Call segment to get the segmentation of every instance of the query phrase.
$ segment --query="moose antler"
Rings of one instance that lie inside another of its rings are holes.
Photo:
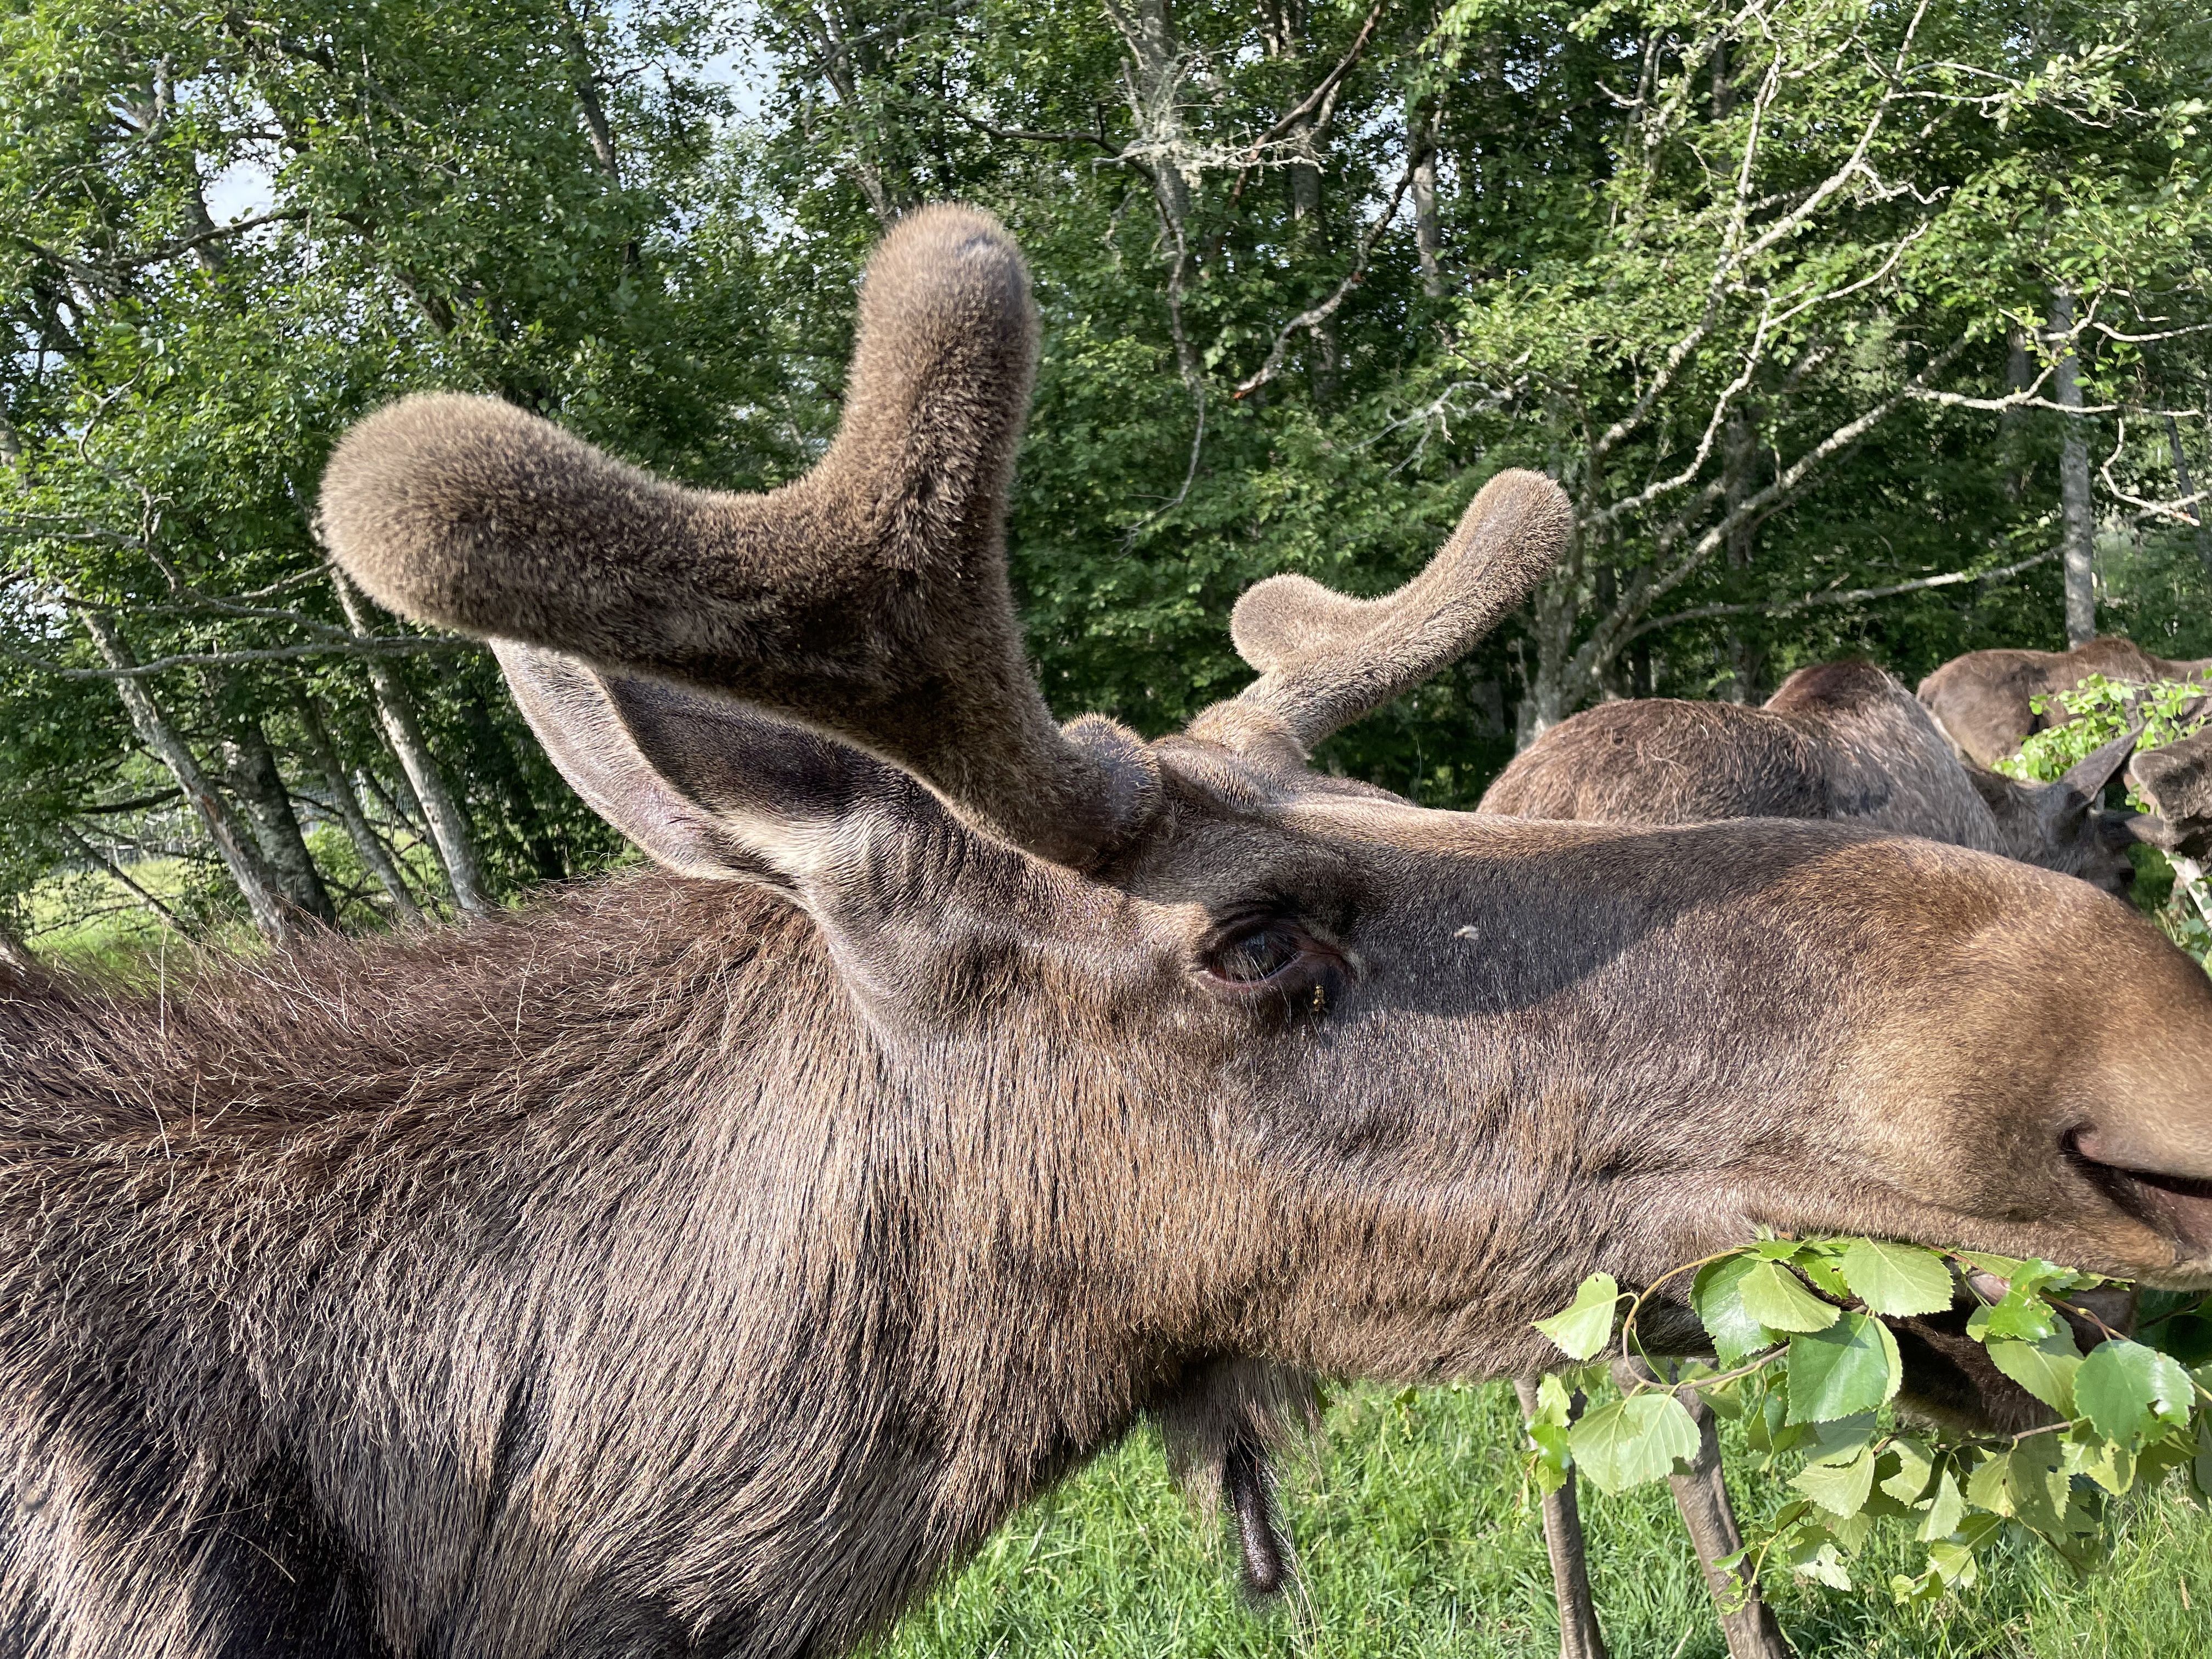
[[[1036,329],[1022,258],[999,224],[978,211],[940,206],[915,213],[888,234],[867,267],[845,416],[832,448],[805,478],[762,496],[695,490],[655,480],[526,412],[489,399],[434,395],[398,403],[354,428],[334,453],[323,485],[322,526],[336,560],[380,603],[416,619],[568,653],[593,665],[709,688],[860,746],[916,774],[971,823],[1041,855],[1081,869],[1099,862],[1152,817],[1159,796],[1157,763],[1133,733],[1097,716],[1056,728],[1030,676],[1008,588],[1003,553],[1006,502],[1036,362]]]
[[[1517,605],[1553,562],[1572,527],[1571,507],[1559,486],[1540,474],[1516,469],[1494,477],[1470,503],[1453,534],[1422,572],[1395,593],[1364,599],[1338,593],[1303,575],[1284,574],[1265,580],[1244,592],[1232,612],[1231,634],[1239,654],[1262,676],[1238,696],[1201,714],[1190,733],[1244,750],[1294,745],[1300,759],[1326,737],[1378,708],[1459,658]]]

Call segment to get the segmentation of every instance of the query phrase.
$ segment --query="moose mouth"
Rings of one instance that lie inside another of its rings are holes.
[[[2077,1170],[2121,1209],[2175,1243],[2177,1266],[2202,1264],[2212,1258],[2212,1181],[2133,1168],[2109,1154],[2097,1130],[2083,1128],[2068,1136],[2065,1152]]]

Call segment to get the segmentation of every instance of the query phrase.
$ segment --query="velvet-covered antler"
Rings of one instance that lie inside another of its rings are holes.
[[[1422,572],[1396,592],[1365,600],[1338,593],[1301,574],[1280,574],[1256,584],[1239,599],[1231,628],[1237,651],[1262,676],[1237,697],[1205,712],[1190,727],[1191,734],[1247,750],[1293,744],[1301,757],[1322,739],[1426,679],[1469,650],[1522,600],[1555,560],[1572,528],[1571,508],[1559,486],[1538,473],[1510,470],[1492,479],[1470,504],[1452,536]]]
[[[913,772],[976,826],[1051,860],[1086,868],[1136,835],[1158,809],[1158,765],[1133,734],[1095,717],[1058,729],[1031,678],[1007,586],[1004,555],[1005,507],[1036,356],[1036,329],[1022,258],[997,222],[973,210],[940,206],[915,214],[887,235],[867,268],[846,410],[836,442],[805,478],[761,496],[670,485],[615,460],[537,416],[490,399],[437,395],[404,400],[356,427],[334,453],[323,486],[322,523],[335,559],[382,604],[416,619],[571,654],[592,665],[711,689],[860,746]]]

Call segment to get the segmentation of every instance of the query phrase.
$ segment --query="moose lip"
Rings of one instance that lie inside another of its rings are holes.
[[[2177,1176],[2106,1162],[2096,1156],[2100,1147],[2094,1131],[2077,1131],[2067,1138],[2066,1151],[2074,1165],[2120,1207],[2174,1242],[2179,1257],[2198,1262],[2212,1256],[2212,1180]]]

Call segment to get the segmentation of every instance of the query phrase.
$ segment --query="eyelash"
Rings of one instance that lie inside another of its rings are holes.
[[[1216,993],[1243,1001],[1279,1000],[1293,1014],[1318,1015],[1326,1012],[1343,966],[1342,957],[1291,917],[1274,915],[1246,919],[1220,927],[1200,954],[1200,973]]]

